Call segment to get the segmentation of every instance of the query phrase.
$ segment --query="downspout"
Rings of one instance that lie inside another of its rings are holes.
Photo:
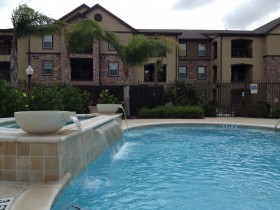
[[[223,59],[222,53],[222,49],[223,43],[222,45],[223,41],[223,36],[221,36],[220,52],[220,82],[222,82],[222,59],[223,61],[222,57]]]
[[[30,34],[28,37],[28,65],[30,65]]]
[[[99,56],[99,61],[97,62],[99,62],[98,66],[99,74],[99,81],[98,79],[99,83],[100,86],[101,82],[101,59],[100,52],[101,54],[100,45],[101,47],[100,43],[100,39],[98,43],[99,47],[99,54],[98,58]]]
[[[178,58],[179,60],[178,55],[178,50],[180,49],[177,49],[176,52],[176,64],[175,62],[176,67],[175,72],[176,70],[175,77],[175,81],[178,77]],[[179,40],[177,35],[176,39],[176,43],[179,43]]]

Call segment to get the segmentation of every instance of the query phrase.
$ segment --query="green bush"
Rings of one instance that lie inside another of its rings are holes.
[[[29,110],[64,110],[63,101],[63,96],[61,91],[61,87],[57,85],[40,85],[40,86],[33,88],[30,93],[29,93],[31,97],[29,99]]]
[[[44,85],[32,88],[32,89],[29,93],[21,92],[14,88],[6,81],[0,80],[0,97],[1,101],[0,106],[0,117],[13,117],[15,111],[42,110],[57,110],[74,111],[77,113],[89,113],[90,95],[88,92],[83,92],[79,89],[74,87],[69,86],[49,85],[48,86]]]
[[[181,106],[199,106],[203,104],[202,94],[200,90],[195,86],[193,84],[189,83],[185,80],[176,80],[174,84],[169,86],[168,87],[165,91],[164,94],[165,100],[167,103],[171,103],[172,105]]]
[[[77,113],[89,113],[90,95],[91,94],[85,91],[83,93],[80,89],[69,86],[66,86],[61,89],[62,96],[63,110],[68,111],[74,111]]]
[[[197,106],[160,106],[150,109],[146,108],[142,108],[139,110],[138,111],[138,117],[141,118],[202,118],[203,116],[203,110],[201,107]]]
[[[90,102],[90,94],[86,92],[82,92],[78,89],[74,87],[68,86],[63,86],[55,85],[47,86],[43,85],[33,89],[30,94],[31,95],[29,103],[29,110],[57,110],[74,111],[77,113],[88,113],[89,111],[88,106]]]
[[[0,116],[1,118],[6,117],[13,117],[15,113],[13,112],[26,110],[25,103],[26,99],[24,94],[20,93],[17,89],[11,87],[10,83],[7,82],[3,80],[0,80],[0,102],[1,100],[0,107]]]

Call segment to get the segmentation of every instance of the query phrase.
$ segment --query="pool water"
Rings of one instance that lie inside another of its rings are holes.
[[[125,134],[126,142],[118,153],[113,155],[106,151],[85,170],[65,187],[64,191],[55,202],[52,210],[73,209],[207,209],[280,209],[280,134],[274,131],[239,128],[229,128],[214,126],[204,126],[200,127],[188,126],[158,126],[129,131]]]

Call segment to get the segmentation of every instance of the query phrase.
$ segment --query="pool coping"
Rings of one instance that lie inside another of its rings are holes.
[[[215,118],[220,120],[210,122],[208,120],[213,118],[206,118],[202,119],[154,119],[132,120],[123,121],[122,126],[123,130],[127,129],[128,124],[128,130],[138,129],[140,128],[156,126],[181,125],[196,126],[232,126],[239,126],[243,128],[258,128],[265,129],[274,130],[278,131],[280,128],[275,129],[275,126],[279,119],[269,119],[269,121],[265,120],[267,124],[263,123],[264,120],[260,118],[224,118],[223,117],[224,121],[219,121],[223,118]],[[67,183],[73,178],[70,173],[68,174],[58,182],[52,183],[40,183],[32,185],[28,187],[19,195],[15,198],[9,210],[19,210],[23,209],[36,210],[47,210],[51,209],[52,205],[55,201],[57,197],[63,190]],[[249,122],[236,122],[240,120]],[[252,123],[252,121],[258,121],[258,123]],[[262,122],[259,121],[263,120]]]

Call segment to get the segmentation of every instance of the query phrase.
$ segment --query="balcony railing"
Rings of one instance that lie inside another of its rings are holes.
[[[250,48],[232,48],[231,55],[234,58],[252,58],[252,49]]]
[[[0,55],[10,55],[11,53],[11,48],[12,46],[8,44],[0,44]]]

